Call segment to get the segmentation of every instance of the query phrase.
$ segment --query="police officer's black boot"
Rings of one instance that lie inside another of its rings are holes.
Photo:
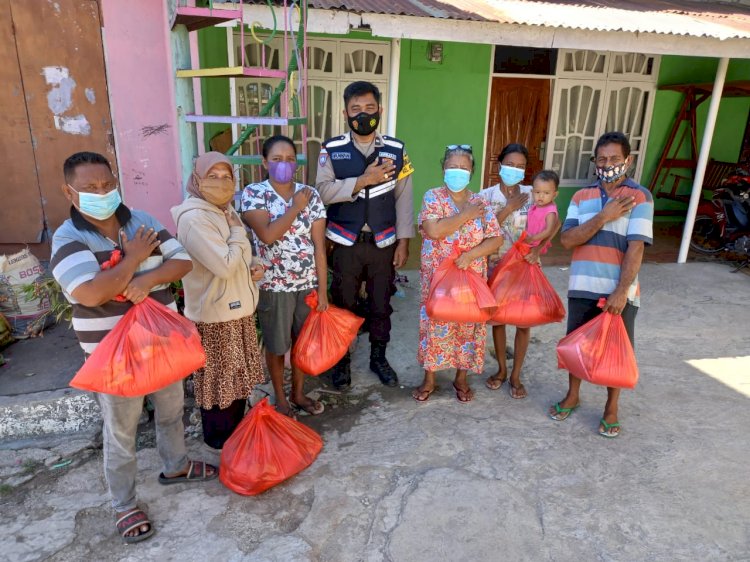
[[[392,387],[398,386],[398,379],[397,374],[390,365],[386,358],[386,349],[387,343],[383,342],[371,342],[370,369],[377,374],[383,384]]]
[[[351,374],[350,365],[351,361],[349,352],[347,351],[343,358],[335,365],[331,371],[332,384],[336,390],[344,391],[349,389],[351,385]]]

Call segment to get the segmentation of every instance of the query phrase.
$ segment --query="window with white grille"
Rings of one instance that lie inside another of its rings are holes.
[[[307,86],[308,110],[307,146],[303,149],[299,128],[295,128],[294,140],[300,152],[306,153],[310,164],[308,171],[313,181],[322,141],[348,131],[348,126],[344,117],[343,92],[347,85],[356,80],[366,80],[376,85],[382,93],[381,105],[387,108],[389,66],[390,62],[390,42],[307,38],[308,82]],[[231,79],[233,94],[233,109],[236,115],[257,115],[281,79],[244,77]],[[267,66],[276,69],[283,65],[283,43],[281,38],[277,37],[263,45],[254,40],[251,35],[245,34],[246,65],[259,66],[264,59]],[[262,126],[260,130],[260,138],[282,133],[284,128],[277,126]],[[240,64],[240,34],[233,33],[235,64]],[[258,154],[258,147],[249,139],[241,149],[241,154]],[[272,115],[281,115],[281,100],[273,110]],[[387,127],[387,115],[385,115],[379,131],[385,131]],[[235,139],[240,128],[235,126]],[[296,74],[292,86],[298,84]]]
[[[593,165],[590,161],[597,138],[606,131],[622,131],[630,139],[634,163],[630,173],[639,182],[643,161],[640,156],[644,153],[652,114],[659,60],[659,56],[633,53],[622,53],[576,50],[561,50],[558,56],[558,63],[552,101],[545,166],[560,173],[561,185],[576,186],[588,183],[593,177]]]

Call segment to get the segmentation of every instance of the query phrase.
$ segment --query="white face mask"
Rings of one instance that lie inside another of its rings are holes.
[[[106,220],[112,216],[122,202],[118,188],[116,188],[105,194],[97,194],[80,192],[68,184],[66,185],[79,195],[79,203],[78,207],[80,212],[92,218],[99,220]]]

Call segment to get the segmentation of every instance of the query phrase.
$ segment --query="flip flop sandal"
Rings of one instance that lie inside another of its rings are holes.
[[[574,411],[580,407],[580,403],[570,408],[561,408],[559,402],[554,405],[555,410],[554,414],[550,413],[549,416],[552,420],[557,421],[563,421],[567,419]]]
[[[180,483],[184,483],[203,482],[215,479],[218,475],[218,468],[201,461],[195,461],[190,459],[187,474],[173,477],[166,477],[164,473],[160,473],[158,480],[160,484],[165,485]],[[213,473],[207,475],[207,467],[213,468]]]
[[[314,405],[312,408],[306,407],[301,406],[290,400],[288,400],[290,405],[296,410],[301,413],[304,413],[308,415],[315,416],[321,414],[325,411],[325,406],[322,402],[318,401],[314,401]]]
[[[485,382],[485,386],[489,389],[494,391],[496,390],[500,390],[505,382],[508,380],[508,377],[502,378],[493,375],[487,378]],[[495,386],[491,383],[494,381],[499,381],[499,385]]]
[[[454,381],[453,386],[456,393],[456,397],[459,403],[463,404],[467,404],[474,399],[474,395],[473,391],[469,386],[465,389],[461,389],[455,385]],[[462,396],[464,397],[462,400]]]
[[[509,395],[514,399],[523,399],[527,397],[528,393],[526,390],[524,385],[522,384],[515,386],[511,383],[509,383]],[[525,394],[518,396],[513,393],[523,392]]]
[[[129,544],[140,542],[149,538],[155,533],[155,528],[144,511],[136,507],[120,516],[115,523],[117,531],[121,536],[124,543]],[[127,536],[127,533],[144,525],[148,525],[149,530],[132,536]]]
[[[619,422],[614,422],[609,424],[602,418],[600,421],[600,426],[604,428],[604,430],[599,432],[600,435],[606,438],[612,439],[617,438],[620,434],[620,429],[621,427]],[[610,431],[615,428],[619,430],[615,432]]]
[[[421,403],[426,402],[430,399],[431,395],[438,390],[439,390],[439,386],[435,385],[432,389],[428,390],[422,390],[420,391],[417,389],[414,390],[411,395],[414,400]]]

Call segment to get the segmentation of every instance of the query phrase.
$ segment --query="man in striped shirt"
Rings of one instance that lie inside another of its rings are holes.
[[[598,181],[574,193],[562,228],[561,243],[565,248],[573,249],[568,297],[568,334],[603,312],[597,305],[599,298],[606,298],[605,311],[622,315],[630,341],[634,344],[634,321],[640,302],[638,277],[645,246],[652,244],[653,202],[650,192],[625,175],[632,162],[629,140],[622,132],[610,132],[601,136],[596,144],[594,159]],[[620,389],[608,387],[608,398],[599,427],[600,435],[611,438],[619,436],[618,405]],[[550,416],[557,421],[565,420],[578,407],[581,380],[569,373],[569,389],[565,398],[550,408]]]
[[[140,211],[131,211],[121,201],[117,183],[106,157],[96,153],[82,152],[71,155],[65,162],[63,169],[65,181],[61,191],[71,203],[70,217],[56,230],[53,239],[50,269],[73,307],[73,327],[87,358],[129,309],[149,296],[175,310],[176,306],[169,288],[169,283],[180,279],[193,268],[190,258],[180,244],[152,216]],[[98,393],[94,395],[100,407],[103,421],[104,470],[116,516],[116,527],[125,542],[137,542],[152,536],[154,529],[145,513],[137,507],[135,489],[137,468],[135,443],[138,423],[145,397],[123,397]],[[184,401],[181,381],[149,395],[156,410],[157,445],[165,470],[158,480],[162,483],[209,480],[217,476],[217,468],[187,458],[182,418]],[[106,269],[101,266],[111,259],[114,250],[122,251],[123,256],[120,262]]]

